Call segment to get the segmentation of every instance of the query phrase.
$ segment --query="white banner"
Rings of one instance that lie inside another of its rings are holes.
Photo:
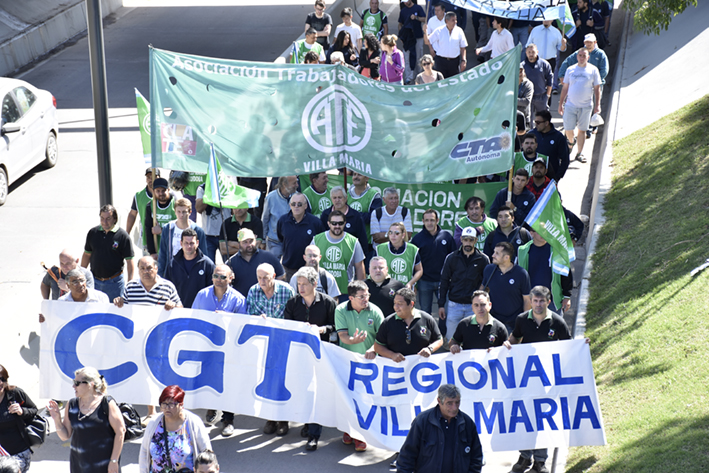
[[[565,9],[567,4],[567,0],[521,0],[517,1],[499,0],[444,0],[453,5],[492,16],[508,18],[508,19],[528,21],[537,21],[561,19],[565,18]]]
[[[219,409],[272,420],[316,423],[336,428],[377,447],[399,451],[414,415],[435,405],[437,389],[443,382],[457,385],[462,391],[461,409],[475,420],[485,450],[502,451],[560,446],[605,445],[605,437],[588,345],[582,340],[532,344],[486,350],[468,350],[456,355],[435,355],[427,359],[416,355],[399,364],[380,357],[373,361],[329,343],[321,343],[316,330],[304,323],[186,309],[164,311],[161,307],[125,306],[121,310],[112,305],[43,301],[42,312],[47,318],[42,326],[40,368],[40,395],[45,398],[67,399],[73,397],[72,381],[74,371],[86,365],[99,369],[109,384],[109,393],[121,402],[156,405],[164,387],[175,383],[186,391],[185,407]]]

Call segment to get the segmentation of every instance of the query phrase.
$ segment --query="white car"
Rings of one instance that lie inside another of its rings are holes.
[[[43,164],[46,168],[54,167],[58,158],[58,123],[55,97],[50,92],[39,89],[21,80],[0,77],[0,98],[2,98],[2,117],[0,133],[0,205],[4,204],[7,198],[10,185],[39,164]]]

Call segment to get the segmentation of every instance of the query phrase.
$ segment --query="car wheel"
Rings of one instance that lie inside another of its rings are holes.
[[[5,204],[9,190],[9,187],[7,174],[4,168],[0,167],[0,206]]]
[[[55,166],[57,162],[58,158],[58,148],[56,135],[51,131],[48,136],[46,145],[45,154],[46,159],[43,164],[45,168],[51,168]]]

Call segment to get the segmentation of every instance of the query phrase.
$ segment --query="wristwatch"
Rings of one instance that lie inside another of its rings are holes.
[[[116,459],[111,459],[111,463],[118,463],[118,460]]]

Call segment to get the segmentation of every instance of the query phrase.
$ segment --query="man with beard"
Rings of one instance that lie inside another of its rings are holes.
[[[532,179],[530,179],[527,185],[527,189],[535,196],[535,199],[539,199],[544,190],[551,181],[547,174],[546,160],[540,156],[534,162],[532,168]]]
[[[359,212],[348,206],[347,201],[347,194],[342,186],[334,186],[330,192],[330,197],[333,204],[330,208],[324,210],[320,216],[321,222],[325,228],[327,224],[329,215],[333,210],[337,210],[343,213],[346,217],[345,232],[349,233],[357,238],[363,250],[368,248],[367,234],[365,226]]]
[[[536,127],[529,132],[535,135],[537,146],[535,150],[540,154],[548,157],[547,168],[547,175],[550,179],[554,179],[558,182],[563,178],[570,164],[569,155],[568,143],[563,133],[555,129],[551,121],[552,119],[551,113],[547,110],[543,110],[536,113],[534,121]]]
[[[153,181],[153,194],[156,201],[156,208],[155,215],[157,224],[153,225],[153,218],[152,201],[146,204],[145,218],[143,222],[146,238],[147,250],[150,255],[157,260],[161,241],[162,227],[177,218],[174,205],[175,200],[168,189],[168,181],[163,178],[158,178]],[[156,244],[153,235],[157,235],[157,247]]]
[[[487,237],[483,253],[491,259],[496,245],[501,242],[507,242],[512,244],[515,250],[515,256],[517,253],[517,248],[532,239],[531,234],[523,227],[515,225],[514,217],[514,213],[508,206],[503,206],[498,210],[497,217],[497,221],[498,225],[494,232]]]
[[[533,174],[532,169],[533,163],[539,158],[543,158],[546,164],[548,161],[548,156],[538,153],[538,149],[537,136],[530,132],[521,137],[521,144],[522,152],[515,152],[515,156],[514,168],[515,172],[520,169],[525,169],[530,176]]]
[[[274,267],[277,279],[284,280],[284,269],[278,260],[274,255],[267,251],[258,249],[256,245],[256,237],[253,231],[247,228],[242,228],[237,235],[237,239],[239,243],[239,251],[226,262],[230,267],[236,276],[232,284],[235,289],[242,294],[247,294],[249,290],[253,285],[258,283],[256,272],[257,267],[263,263],[267,263]]]
[[[476,246],[481,252],[484,248],[484,243],[487,236],[496,228],[497,224],[495,220],[487,217],[485,213],[485,200],[475,196],[467,199],[465,204],[465,208],[467,215],[456,222],[454,236],[457,247],[461,246],[461,235],[464,229],[468,227],[481,227],[482,232],[478,232]]]
[[[263,224],[261,218],[251,213],[245,208],[239,209],[232,209],[232,218],[225,221],[223,229],[220,233],[220,239],[219,246],[224,262],[241,249],[238,240],[238,233],[243,229],[250,229],[256,237],[255,244],[261,249],[265,249],[265,245],[263,242]]]

